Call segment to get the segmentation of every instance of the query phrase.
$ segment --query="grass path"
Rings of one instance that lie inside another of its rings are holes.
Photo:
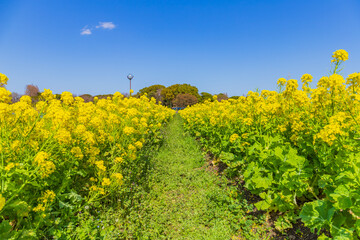
[[[136,213],[132,213],[132,219],[136,218],[137,222],[133,237],[145,239],[228,239],[237,234],[240,226],[239,219],[244,219],[244,205],[229,197],[229,188],[226,184],[226,180],[219,177],[203,168],[204,160],[202,153],[196,141],[190,136],[184,132],[182,119],[177,114],[165,129],[165,138],[164,143],[157,154],[151,160],[153,165],[149,175],[149,189]],[[246,222],[248,226],[254,222]]]

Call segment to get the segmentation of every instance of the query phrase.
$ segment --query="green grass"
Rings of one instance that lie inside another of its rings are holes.
[[[236,188],[230,184],[224,177],[218,176],[206,169],[205,159],[198,144],[193,137],[184,132],[182,118],[177,114],[164,130],[164,141],[161,147],[147,160],[149,167],[146,178],[146,182],[134,182],[134,197],[126,203],[126,208],[123,203],[118,209],[99,209],[97,216],[91,215],[85,216],[76,231],[80,231],[76,238],[81,239],[80,235],[89,236],[85,239],[210,239],[220,239],[266,239],[266,230],[263,226],[264,219],[258,219],[246,213],[254,209],[240,195],[236,195]]]
[[[143,239],[229,239],[233,236],[238,235],[238,230],[245,225],[253,225],[253,220],[241,222],[247,207],[249,210],[251,207],[229,196],[231,190],[236,190],[227,186],[227,181],[204,168],[204,158],[199,146],[193,138],[184,132],[182,119],[177,114],[174,119],[167,127],[165,131],[165,139],[163,144],[158,153],[151,160],[153,165],[149,177],[148,183],[149,190],[145,197],[137,216],[132,216],[139,218],[139,223],[135,229],[134,236]]]

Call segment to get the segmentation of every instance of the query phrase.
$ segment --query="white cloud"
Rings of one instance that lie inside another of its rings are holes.
[[[110,30],[115,28],[116,27],[115,24],[114,24],[111,22],[99,22],[99,25],[95,27],[98,28],[108,29]]]
[[[107,29],[111,30],[115,28],[117,26],[112,22],[99,22],[99,26],[98,24],[95,28],[90,26],[90,27],[87,25],[81,29],[81,30],[80,34],[83,35],[90,35],[94,32],[91,31],[101,28],[103,29]]]
[[[91,35],[92,33],[91,29],[89,29],[86,25],[85,27],[81,29],[81,33],[79,34],[84,35]]]

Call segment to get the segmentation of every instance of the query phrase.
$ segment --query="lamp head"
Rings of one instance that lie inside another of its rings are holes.
[[[134,76],[132,74],[128,74],[127,78],[131,81],[132,80]]]

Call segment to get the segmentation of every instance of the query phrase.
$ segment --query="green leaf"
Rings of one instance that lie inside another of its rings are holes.
[[[228,165],[234,160],[235,156],[234,154],[226,152],[222,152],[220,156],[220,160]]]
[[[344,224],[346,220],[346,216],[343,214],[341,213],[343,212],[338,212],[336,213],[335,213],[333,218],[332,221],[332,225],[338,228],[339,228]]]
[[[303,207],[300,213],[300,217],[306,226],[310,228],[313,232],[317,228],[318,232],[323,228],[324,228],[328,227],[331,222],[333,216],[335,212],[335,208],[333,207],[331,203],[325,200],[319,200],[308,203],[306,203]]]
[[[333,179],[331,175],[323,174],[325,175],[322,175],[318,181],[318,185],[320,188],[324,188],[329,185],[333,182]]]
[[[291,148],[290,148],[288,153],[286,157],[287,158],[286,162],[292,166],[297,167],[303,166],[305,162],[305,158],[297,155],[297,151],[295,149]]]
[[[339,185],[334,191],[334,193],[330,194],[330,198],[331,196],[335,201],[334,206],[339,209],[345,209],[350,208],[353,204],[350,197],[350,192],[346,185]]]
[[[336,231],[335,232],[331,231],[331,233],[333,237],[334,240],[353,240],[353,232],[354,232],[352,228],[348,229],[344,228],[339,228],[341,229],[336,229]]]
[[[275,228],[279,231],[282,232],[287,229],[290,228],[292,228],[292,225],[289,220],[285,218],[282,216],[281,216],[276,220],[275,224]]]
[[[322,235],[318,237],[318,240],[330,240],[332,239],[328,237],[324,234],[322,234]]]
[[[255,184],[257,189],[258,188],[262,188],[266,189],[270,187],[272,183],[272,179],[270,177],[254,176],[252,180]]]
[[[262,201],[260,201],[254,204],[257,209],[260,210],[267,210],[271,205],[264,200]]]
[[[274,155],[276,156],[282,160],[284,159],[283,151],[278,145],[274,150]]]
[[[4,210],[4,215],[6,215],[10,217],[10,219],[13,219],[20,218],[28,216],[29,213],[31,209],[30,206],[24,201],[18,200],[16,201],[11,203],[5,206],[7,207]]]
[[[73,191],[72,191],[68,194],[68,198],[71,200],[72,200],[73,203],[75,203],[79,202],[83,200],[83,197],[75,192]]]
[[[31,230],[24,230],[21,234],[19,238],[16,239],[19,240],[34,240],[38,239],[38,238],[35,231]]]
[[[66,203],[62,201],[59,200],[59,205],[60,209],[63,208],[73,209],[74,207],[74,206],[68,203]]]
[[[18,217],[24,217],[28,216],[29,213],[31,209],[29,205],[26,202],[22,201],[17,201],[10,205],[16,213]]]
[[[355,224],[355,228],[358,235],[360,235],[360,220],[357,220]]]
[[[81,175],[79,176],[85,177],[87,174],[85,170],[80,170],[76,171],[76,174]]]
[[[11,235],[11,231],[12,227],[9,222],[8,220],[5,220],[0,223],[0,239],[9,239]]]

